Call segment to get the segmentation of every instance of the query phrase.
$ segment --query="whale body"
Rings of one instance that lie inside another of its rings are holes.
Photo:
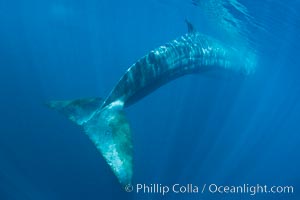
[[[102,155],[122,185],[126,185],[131,183],[133,174],[132,153],[131,132],[130,127],[124,112],[124,108],[131,105],[163,85],[177,78],[188,74],[199,73],[214,70],[228,70],[240,72],[247,74],[251,73],[254,69],[254,65],[250,58],[237,49],[223,44],[219,41],[208,36],[195,31],[192,25],[188,23],[188,33],[170,42],[151,51],[132,65],[125,73],[110,93],[105,99],[97,98],[91,98],[66,101],[51,101],[48,105],[52,108],[64,113],[70,120],[83,127],[84,131]]]

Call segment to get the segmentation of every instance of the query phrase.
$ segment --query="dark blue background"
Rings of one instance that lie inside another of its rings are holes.
[[[187,32],[184,18],[190,19],[201,32],[209,32],[213,26],[206,21],[200,8],[192,5],[189,1],[176,0],[118,1],[100,0],[80,1],[0,0],[0,188],[0,200],[29,199],[161,199],[160,195],[126,194],[102,157],[79,128],[64,117],[44,106],[45,101],[59,99],[71,99],[96,96],[105,97],[127,68],[150,50]],[[258,55],[258,67],[255,74],[244,78],[240,76],[223,77],[218,74],[196,75],[184,77],[165,86],[126,110],[133,130],[134,154],[134,183],[186,184],[191,183],[198,185],[214,183],[227,185],[242,184],[294,185],[294,195],[280,194],[256,195],[254,199],[299,199],[300,177],[300,134],[300,73],[299,48],[300,30],[299,1],[249,1],[242,1],[262,29],[251,28],[250,32]],[[247,199],[248,195],[185,194],[180,196],[170,194],[162,199]]]

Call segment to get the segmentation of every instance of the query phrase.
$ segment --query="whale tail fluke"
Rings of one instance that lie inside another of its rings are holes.
[[[63,114],[67,117],[72,121],[79,125],[81,125],[88,120],[91,116],[93,112],[102,105],[103,101],[103,99],[99,98],[86,98],[82,99],[71,100],[55,101],[51,101],[46,103],[47,106]]]
[[[72,121],[83,127],[84,131],[85,132],[109,165],[121,184],[124,185],[131,183],[133,166],[132,165],[132,147],[131,130],[123,109],[124,103],[120,101],[116,101],[102,108],[101,107],[103,100],[99,98],[91,98],[89,99],[82,99],[67,101],[53,101],[46,104],[50,107],[64,114]]]

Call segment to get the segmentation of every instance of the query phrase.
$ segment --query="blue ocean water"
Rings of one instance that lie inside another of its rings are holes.
[[[299,199],[300,177],[300,126],[300,63],[299,59],[300,45],[300,4],[298,0],[286,1],[217,0],[205,1],[162,0],[128,1],[81,1],[57,0],[53,1],[23,0],[8,1],[0,0],[0,95],[0,200],[20,199],[24,200],[47,199],[288,199]],[[257,65],[255,73],[248,76],[235,75],[223,77],[221,73],[191,75],[176,80],[164,86],[126,110],[133,132],[134,156],[134,184],[153,184],[172,185],[177,183],[182,185],[193,184],[202,189],[203,184],[232,185],[243,185],[294,186],[294,194],[221,194],[213,193],[182,194],[170,193],[164,196],[160,194],[126,193],[104,160],[81,129],[63,116],[46,107],[45,102],[58,99],[73,99],[85,97],[105,97],[130,65],[151,50],[186,33],[185,19],[189,19],[199,32],[218,37],[221,41],[238,45],[243,41],[243,46],[256,53]]]

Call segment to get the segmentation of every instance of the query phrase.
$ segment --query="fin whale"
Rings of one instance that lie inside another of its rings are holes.
[[[124,112],[124,108],[133,104],[142,98],[166,83],[179,77],[189,74],[222,69],[242,72],[246,74],[253,72],[254,66],[248,56],[247,56],[237,49],[224,45],[219,41],[195,31],[191,23],[187,22],[188,28],[188,33],[170,42],[151,51],[131,66],[121,78],[111,92],[105,99],[97,98],[80,99],[67,101],[52,101],[48,103],[48,106],[66,115],[72,121],[81,126],[86,134],[94,144],[97,149],[102,155],[122,185],[131,184],[133,173],[131,133],[130,127]]]

